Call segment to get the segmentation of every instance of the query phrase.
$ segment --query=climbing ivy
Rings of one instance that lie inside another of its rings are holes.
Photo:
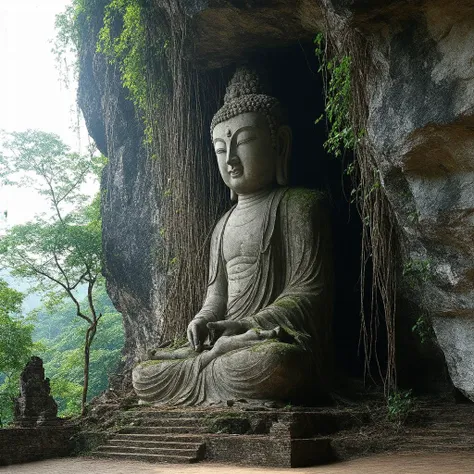
[[[353,179],[354,189],[351,193],[351,201],[355,203],[363,224],[362,232],[360,284],[361,306],[361,342],[365,349],[364,374],[371,375],[371,366],[374,361],[384,385],[384,393],[386,397],[397,388],[395,345],[395,325],[397,278],[399,243],[397,233],[397,223],[383,188],[380,172],[370,142],[366,137],[369,101],[367,87],[374,70],[371,58],[371,46],[365,37],[356,30],[341,24],[337,25],[328,18],[324,36],[319,33],[314,39],[315,53],[319,60],[325,95],[325,112],[316,122],[325,118],[328,130],[328,137],[324,145],[327,151],[337,157],[344,158],[347,150],[353,150],[352,159],[344,172]],[[387,355],[385,365],[378,358],[379,312],[383,310],[387,344]],[[370,282],[370,303],[365,307],[366,283],[366,270],[369,266],[371,275]]]
[[[351,86],[351,56],[345,55],[328,58],[324,35],[320,33],[314,38],[315,49],[315,53],[318,58],[320,66],[319,71],[323,77],[325,88],[325,113],[320,116],[316,121],[318,124],[325,116],[328,124],[328,137],[324,144],[325,149],[330,153],[337,157],[342,156],[345,150],[353,150],[359,138],[354,132],[351,116],[352,99]]]
[[[56,16],[56,34],[52,49],[63,82],[67,87],[71,81],[78,82],[78,58],[92,27],[93,18],[102,18],[101,26],[97,36],[96,51],[105,55],[110,63],[118,66],[120,72],[122,85],[129,91],[129,97],[146,125],[146,141],[151,142],[151,121],[158,103],[163,86],[164,79],[149,79],[150,64],[161,64],[168,42],[158,30],[149,35],[145,19],[147,8],[146,0],[73,0],[63,12]]]
[[[150,81],[148,77],[149,66],[156,59],[161,60],[169,43],[162,34],[148,35],[145,19],[145,8],[142,0],[113,0],[105,6],[103,25],[98,36],[97,51],[106,55],[110,63],[118,65],[121,75],[122,85],[130,92],[130,98],[134,104],[137,111],[141,114],[146,126],[145,132],[147,141],[151,142],[151,126],[150,119],[153,115],[150,104],[155,108],[163,85],[159,80]]]
[[[419,338],[421,343],[424,344],[430,341],[435,341],[436,337],[434,331],[430,317],[428,312],[423,312],[418,318],[415,323],[411,328],[412,332],[416,334]]]
[[[138,109],[144,110],[146,105],[147,86],[145,73],[146,69],[145,59],[143,53],[146,49],[145,38],[145,28],[142,19],[142,8],[138,0],[113,0],[105,7],[104,24],[100,31],[96,50],[105,54],[111,63],[118,63],[120,70],[123,84],[130,92],[131,98]],[[118,34],[114,33],[116,21],[122,22]]]

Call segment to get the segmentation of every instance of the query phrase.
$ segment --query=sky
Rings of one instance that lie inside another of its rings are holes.
[[[60,82],[54,56],[51,52],[51,42],[55,34],[54,27],[55,15],[64,11],[70,0],[18,0],[14,1],[0,0],[0,128],[8,132],[25,130],[31,128],[55,133],[76,152],[78,148],[78,135],[72,128],[77,119],[74,112],[75,96],[74,86],[68,91]],[[26,189],[0,188],[0,219],[3,219],[3,211],[8,208],[8,224],[13,225],[25,222],[44,209],[45,203],[33,193]],[[80,143],[86,144],[86,134],[83,124]]]

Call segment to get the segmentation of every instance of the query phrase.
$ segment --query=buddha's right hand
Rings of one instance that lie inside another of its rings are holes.
[[[194,318],[189,324],[187,330],[187,337],[189,342],[191,346],[195,351],[200,352],[203,350],[203,345],[209,333],[207,326],[207,321],[203,319],[199,318]]]

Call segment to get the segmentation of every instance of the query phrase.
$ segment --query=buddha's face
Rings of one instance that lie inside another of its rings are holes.
[[[271,134],[266,118],[261,114],[254,112],[246,112],[216,125],[213,131],[213,141],[220,173],[226,185],[239,195],[243,195],[256,192],[270,187],[275,183],[276,152],[272,144]]]

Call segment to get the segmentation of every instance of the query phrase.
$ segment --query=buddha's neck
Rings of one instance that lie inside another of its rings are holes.
[[[242,210],[251,207],[260,203],[266,200],[269,195],[272,191],[272,188],[267,188],[253,193],[238,195],[237,209]]]

